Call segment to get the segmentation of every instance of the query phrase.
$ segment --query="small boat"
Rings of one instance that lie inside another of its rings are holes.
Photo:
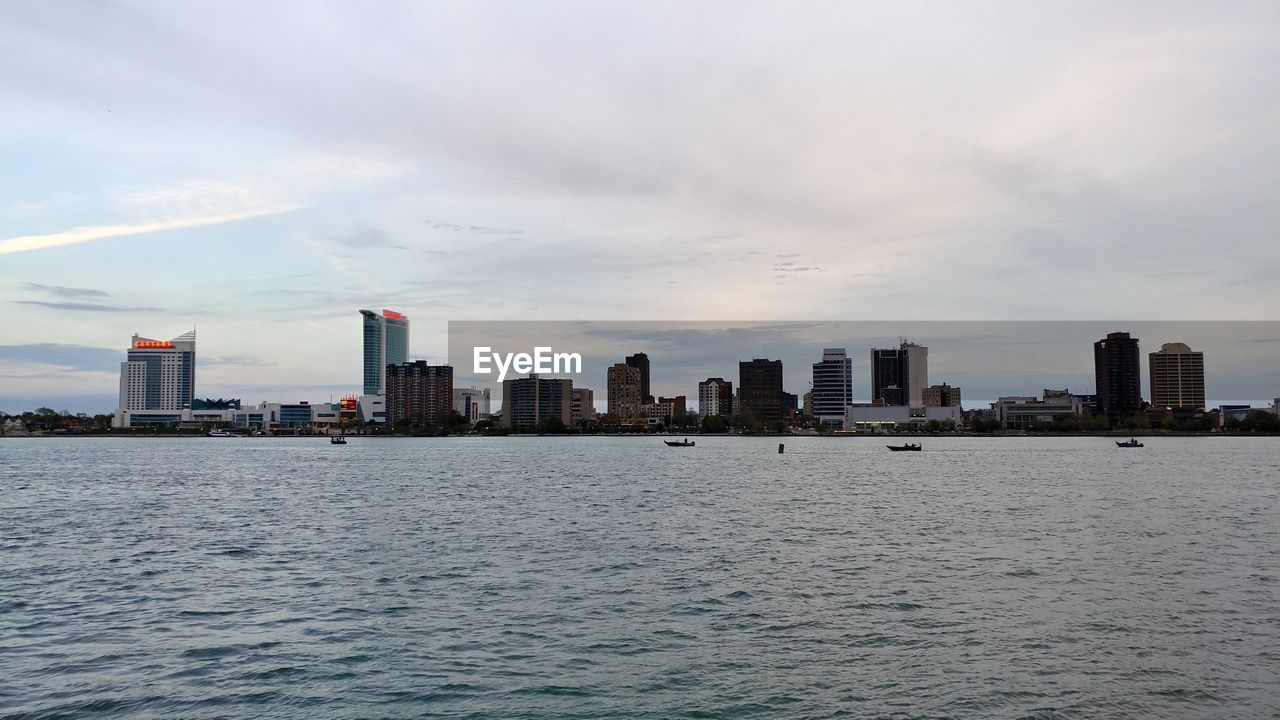
[[[218,428],[205,433],[207,437],[240,437],[239,434],[229,429],[223,428]]]
[[[1145,446],[1140,442],[1133,438],[1128,441],[1116,441],[1116,446],[1124,448],[1141,448]]]
[[[665,444],[670,447],[693,447],[697,443],[689,441],[687,438],[683,441],[664,441]]]
[[[921,451],[922,448],[920,444],[903,444],[905,445],[898,446],[890,445],[886,446],[889,450],[897,452],[906,451]]]
[[[345,437],[341,436],[334,436],[330,438],[330,443],[336,445],[347,444]]]

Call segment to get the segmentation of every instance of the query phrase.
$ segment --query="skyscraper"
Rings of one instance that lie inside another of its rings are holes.
[[[822,360],[812,365],[812,389],[810,402],[814,419],[823,424],[838,426],[842,425],[845,413],[845,407],[853,402],[853,388],[852,359],[847,356],[845,348],[825,348]]]
[[[1159,408],[1205,409],[1205,381],[1203,352],[1193,350],[1185,343],[1167,343],[1162,345],[1161,350],[1149,354],[1149,377],[1152,405]]]
[[[1130,418],[1141,410],[1142,399],[1141,395],[1139,341],[1125,332],[1114,332],[1094,343],[1095,370],[1098,413],[1107,417],[1113,425]]]
[[[731,418],[734,412],[733,403],[733,383],[717,377],[708,379],[699,383],[699,394],[698,398],[700,419],[704,419],[709,416],[720,416],[726,418]]]
[[[509,378],[503,381],[503,400],[502,423],[504,427],[532,429],[538,427],[545,419],[558,418],[566,428],[572,424],[572,401],[573,387],[571,379],[561,379],[541,378],[534,373],[525,378]]]
[[[625,363],[630,366],[637,368],[640,372],[640,403],[650,403],[655,402],[651,393],[650,378],[650,362],[646,353],[638,353],[637,354],[625,357]]]
[[[122,362],[119,389],[119,410],[180,410],[191,407],[194,396],[196,334],[193,330],[171,340],[156,340],[133,334],[126,361]]]
[[[388,365],[399,365],[408,362],[409,323],[408,318],[397,312],[385,309],[381,316],[370,310],[360,310],[363,320],[363,392],[367,395],[381,395],[385,393],[386,383],[386,369]]]
[[[619,363],[610,367],[607,372],[607,411],[619,424],[632,424],[641,419],[641,406],[643,402],[641,369],[629,363]],[[644,360],[647,369],[647,356]]]
[[[871,349],[872,401],[876,402],[882,401],[887,405],[909,405],[913,407],[924,407],[923,390],[928,385],[927,374],[927,348],[903,340],[898,348]]]
[[[739,361],[739,399],[742,411],[748,412],[761,422],[772,422],[780,420],[783,415],[783,366],[781,361],[758,358],[748,361]]]
[[[422,427],[435,427],[443,424],[453,406],[453,368],[448,365],[428,365],[424,360],[387,366],[385,375],[386,420],[392,425],[407,424]]]

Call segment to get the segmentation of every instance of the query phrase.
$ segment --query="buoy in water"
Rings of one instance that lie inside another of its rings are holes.
[[[784,444],[780,443],[778,446],[778,454],[784,454]]]

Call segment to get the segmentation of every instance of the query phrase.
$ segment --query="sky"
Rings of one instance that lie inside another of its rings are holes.
[[[411,355],[442,362],[450,320],[1275,320],[1280,302],[1280,132],[1280,4],[1273,2],[699,2],[376,2],[15,2],[0,3],[0,411],[45,406],[100,412],[113,408],[123,354],[132,334],[164,339],[198,329],[197,396],[317,401],[360,390],[360,308],[394,308],[411,317]]]

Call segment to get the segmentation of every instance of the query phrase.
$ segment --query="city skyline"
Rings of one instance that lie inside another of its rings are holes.
[[[0,38],[21,61],[0,66],[0,156],[9,172],[0,185],[0,396],[4,406],[101,394],[114,377],[108,357],[133,332],[171,337],[199,324],[205,387],[270,398],[345,394],[361,365],[360,348],[334,344],[348,334],[350,307],[397,308],[416,323],[410,358],[440,361],[448,319],[845,318],[946,319],[1271,319],[1280,303],[1280,250],[1274,242],[1280,139],[1274,131],[1277,5],[1264,3],[1079,6],[1001,6],[999,13],[939,4],[758,6],[750,13],[733,4],[618,6],[388,3],[374,16],[339,4],[313,3],[278,13],[140,2],[123,6],[9,2],[0,7]],[[363,32],[379,38],[376,53],[347,40]]]

